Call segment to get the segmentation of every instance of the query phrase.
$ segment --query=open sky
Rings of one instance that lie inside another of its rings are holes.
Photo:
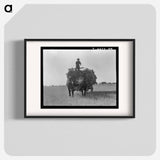
[[[66,85],[66,79],[67,81],[66,73],[68,72],[68,68],[73,68],[75,67],[75,63],[78,57],[80,60],[82,65],[80,66],[86,68],[93,69],[97,77],[97,82],[116,82],[116,50],[112,49],[113,50],[59,50],[51,49],[49,50],[45,49],[43,55],[43,67],[44,85]]]

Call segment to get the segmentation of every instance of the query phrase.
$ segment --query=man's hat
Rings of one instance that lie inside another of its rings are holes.
[[[79,60],[79,58],[76,59]]]

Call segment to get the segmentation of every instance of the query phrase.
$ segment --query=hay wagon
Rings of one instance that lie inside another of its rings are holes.
[[[75,68],[71,68],[68,70],[67,77],[67,85],[69,93],[69,96],[74,96],[74,91],[81,91],[82,93],[82,95],[86,95],[86,92],[90,90],[93,91],[93,85],[96,84],[96,80],[97,78],[93,70],[86,68],[81,68],[81,70],[76,70]]]

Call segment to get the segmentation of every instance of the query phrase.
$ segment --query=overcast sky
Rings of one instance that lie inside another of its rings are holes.
[[[78,57],[80,60],[82,65],[80,66],[86,68],[93,69],[97,77],[97,81],[98,83],[103,81],[108,82],[116,82],[116,50],[65,50],[58,50],[52,49],[54,50],[49,49],[51,50],[44,50],[43,57],[43,67],[44,85],[66,85],[66,73],[68,72],[68,68],[72,68],[75,67],[75,63]]]

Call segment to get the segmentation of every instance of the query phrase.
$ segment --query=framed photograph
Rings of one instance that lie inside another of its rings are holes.
[[[25,117],[40,118],[53,118],[72,117],[77,118],[81,117],[92,118],[135,118],[135,39],[24,39],[25,65]]]

